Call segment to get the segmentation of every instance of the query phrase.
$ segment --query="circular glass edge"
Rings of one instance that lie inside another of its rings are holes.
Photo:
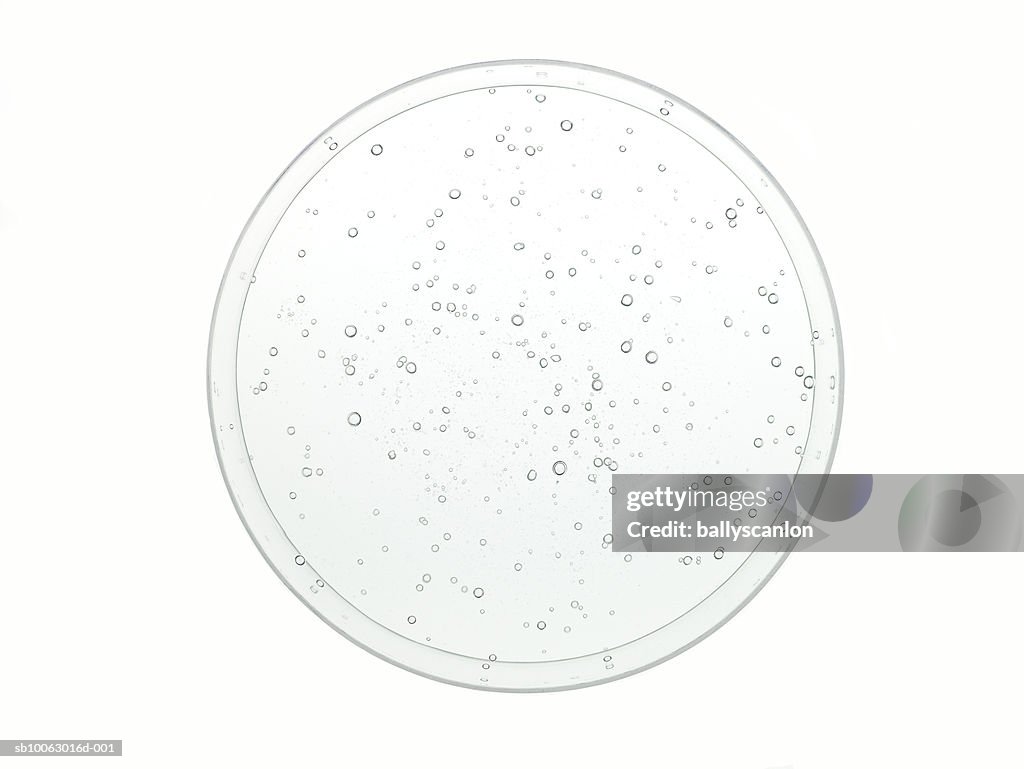
[[[832,354],[821,356],[814,350],[815,379],[819,382],[835,381],[827,404],[814,388],[807,442],[801,460],[801,472],[828,473],[839,437],[843,396],[843,349],[837,310],[828,274],[803,219],[777,181],[738,140],[698,109],[661,88],[614,71],[582,64],[550,60],[510,60],[469,64],[435,72],[396,86],[351,110],[318,135],[289,165],[260,200],[238,238],[221,281],[212,317],[207,364],[207,387],[211,429],[222,475],[239,517],[263,557],[286,586],[317,616],[356,645],[405,670],[445,683],[491,691],[525,692],[566,690],[605,683],[649,669],[681,653],[715,632],[752,600],[789,554],[754,551],[721,585],[698,604],[667,625],[614,649],[623,670],[608,670],[604,662],[607,650],[575,658],[537,662],[490,662],[489,677],[506,676],[508,681],[481,679],[481,660],[416,643],[365,616],[327,585],[317,590],[317,575],[308,563],[286,573],[277,564],[294,563],[298,553],[261,495],[242,436],[235,363],[242,308],[250,276],[276,226],[302,188],[343,148],[380,122],[424,102],[470,88],[547,85],[578,88],[604,96],[628,93],[639,97],[619,99],[638,109],[653,92],[672,105],[671,119],[655,111],[660,105],[651,104],[649,115],[673,124],[718,158],[750,192],[770,218],[788,252],[802,289],[811,329],[827,332]],[[336,595],[335,610],[332,618],[318,596]],[[452,87],[481,73],[488,76],[488,84],[465,82],[465,88]],[[692,633],[692,626],[715,614],[703,632]],[[823,424],[823,439],[811,444]],[[433,672],[447,664],[448,674]],[[638,657],[637,664],[629,666],[629,656]],[[734,597],[742,583],[743,597]]]

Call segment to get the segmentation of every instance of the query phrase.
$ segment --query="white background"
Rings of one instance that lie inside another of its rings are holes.
[[[792,196],[818,242],[834,286],[847,347],[847,405],[835,470],[871,472],[1020,472],[1024,417],[1019,403],[1022,267],[1021,24],[1008,3],[969,3],[957,14],[938,3],[772,3],[422,2],[232,4],[34,3],[0,0],[0,389],[2,393],[0,515],[0,738],[123,738],[129,766],[233,765],[626,766],[630,762],[709,767],[1020,766],[1024,560],[1017,556],[807,555],[791,558],[763,592],[710,640],[653,671],[605,686],[551,695],[504,695],[447,687],[396,669],[344,641],[293,598],[263,561],[239,522],[222,483],[209,433],[205,391],[206,341],[216,289],[234,240],[263,192],[304,145],[349,108],[410,77],[475,60],[556,57],[617,69],[672,91],[718,120],[758,156]]]

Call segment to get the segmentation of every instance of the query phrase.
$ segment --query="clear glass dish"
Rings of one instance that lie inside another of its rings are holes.
[[[782,563],[784,552],[735,553],[698,562],[672,553],[624,555],[611,547],[611,473],[825,473],[833,456],[841,413],[842,359],[838,320],[826,274],[810,235],[788,197],[753,155],[712,120],[667,91],[607,70],[555,61],[505,61],[459,67],[408,82],[357,107],[312,141],[266,193],[238,240],[220,288],[211,333],[208,382],[211,423],[223,474],[240,517],[269,564],[304,603],[345,637],[398,666],[449,683],[505,691],[556,690],[602,683],[661,663],[710,634],[744,605]]]

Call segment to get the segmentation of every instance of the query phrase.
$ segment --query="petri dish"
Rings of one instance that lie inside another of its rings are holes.
[[[838,320],[827,276],[804,222],[776,181],[740,143],[700,111],[664,90],[612,71],[556,61],[502,61],[458,67],[408,82],[354,109],[313,140],[266,193],[238,240],[221,285],[212,325],[207,371],[211,425],[224,478],[241,519],[266,560],[290,589],[330,626],[363,648],[403,668],[447,683],[503,691],[543,691],[594,685],[646,669],[683,651],[723,624],[750,599],[781,564],[786,553],[754,551],[700,560],[673,553],[622,554],[611,543],[612,473],[827,473],[835,449],[841,413],[842,357]]]

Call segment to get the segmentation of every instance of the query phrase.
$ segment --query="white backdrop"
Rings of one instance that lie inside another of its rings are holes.
[[[465,62],[505,58],[558,58],[614,68],[672,91],[718,120],[764,162],[793,198],[816,238],[834,285],[848,355],[846,410],[835,470],[853,472],[1021,472],[1020,308],[1024,271],[1018,221],[1022,204],[1021,20],[1003,3],[972,3],[959,15],[932,4],[713,3],[467,2],[279,3],[275,11],[253,4],[22,3],[0,0],[0,360],[2,483],[0,487],[0,739],[122,738],[130,766],[300,764],[500,766],[623,765],[630,760],[708,767],[1019,766],[1020,651],[1024,635],[1018,592],[1024,570],[1021,557],[805,554],[791,559],[756,599],[710,640],[653,671],[602,687],[549,695],[503,695],[446,687],[394,668],[344,641],[294,599],[262,560],[239,523],[222,483],[209,433],[205,392],[206,341],[216,289],[234,240],[262,193],[310,139],[349,108],[408,78]]]

